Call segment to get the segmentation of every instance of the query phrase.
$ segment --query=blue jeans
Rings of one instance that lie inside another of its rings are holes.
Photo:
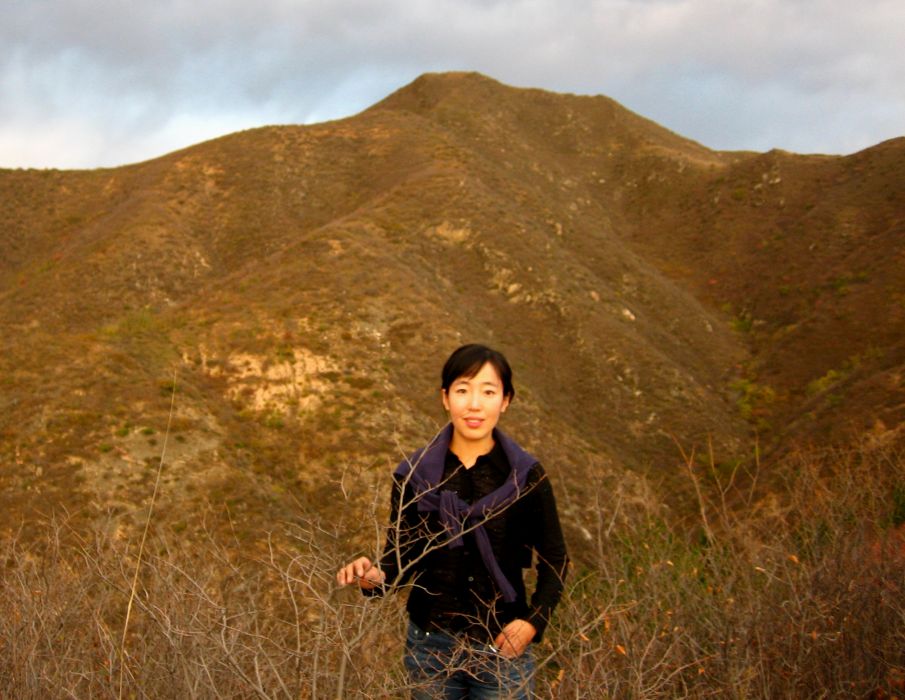
[[[533,696],[534,659],[530,646],[522,655],[514,659],[507,658],[494,651],[490,644],[464,638],[458,638],[443,632],[435,631],[426,632],[410,621],[407,633],[404,663],[412,690],[412,700],[531,700]]]

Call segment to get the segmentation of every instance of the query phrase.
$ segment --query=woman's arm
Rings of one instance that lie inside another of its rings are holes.
[[[537,581],[529,606],[529,614],[524,618],[517,618],[507,623],[493,642],[502,656],[513,658],[522,654],[530,643],[541,638],[554,609],[561,597],[568,560],[551,484],[541,465],[537,463],[528,476],[525,509],[521,511],[517,527],[524,535],[522,541],[533,550],[537,557]]]
[[[372,562],[368,557],[360,557],[341,568],[337,574],[337,583],[342,586],[357,582],[363,593],[370,595],[381,595],[387,586],[397,586],[406,582],[412,575],[412,563],[416,557],[417,534],[415,531],[417,519],[417,510],[409,489],[404,487],[401,479],[397,477],[393,482],[390,501],[390,515],[383,552],[378,562]]]
[[[529,476],[529,485],[534,487],[530,495],[532,499],[531,544],[535,551],[537,559],[536,567],[537,575],[536,585],[530,601],[530,612],[526,620],[536,628],[538,638],[542,636],[553,611],[562,596],[568,563],[568,558],[557,509],[552,484],[539,463]]]

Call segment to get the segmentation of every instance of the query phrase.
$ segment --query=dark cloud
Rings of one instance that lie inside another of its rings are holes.
[[[224,133],[261,124],[318,121],[357,112],[427,70],[478,70],[507,83],[589,94],[606,94],[670,128],[714,148],[847,152],[902,134],[905,121],[905,7],[897,0],[870,0],[857,4],[833,0],[398,0],[371,1],[287,0],[127,3],[116,0],[7,0],[0,13],[0,164],[73,167],[111,165],[146,158]]]

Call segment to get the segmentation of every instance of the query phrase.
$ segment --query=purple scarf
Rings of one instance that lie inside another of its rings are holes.
[[[414,453],[395,468],[394,475],[408,480],[414,489],[418,512],[438,512],[442,524],[450,536],[446,544],[451,548],[462,547],[462,524],[472,527],[477,545],[483,561],[506,602],[515,602],[516,592],[503,573],[494,555],[488,535],[483,525],[487,519],[512,504],[524,490],[529,470],[537,463],[536,459],[522,449],[517,443],[500,431],[494,429],[493,437],[503,448],[511,468],[510,475],[500,487],[472,504],[468,504],[453,491],[441,489],[446,456],[453,433],[452,425],[448,424],[430,444]]]

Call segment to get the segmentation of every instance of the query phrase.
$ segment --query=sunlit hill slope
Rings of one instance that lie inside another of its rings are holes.
[[[905,138],[844,157],[710,151],[626,110],[612,100],[512,88],[476,74],[425,75],[356,117],[320,125],[267,127],[235,134],[137,165],[94,171],[0,171],[0,495],[3,527],[15,528],[24,515],[63,506],[79,518],[107,511],[129,520],[146,501],[163,450],[171,399],[176,399],[166,450],[160,516],[189,526],[207,504],[228,506],[239,525],[288,517],[300,509],[327,509],[344,477],[384,484],[390,464],[431,435],[443,420],[437,393],[439,366],[461,341],[483,341],[505,350],[516,368],[517,398],[505,426],[545,461],[561,489],[566,521],[578,528],[587,484],[612,480],[631,490],[649,482],[681,510],[680,449],[712,447],[716,461],[727,466],[752,457],[757,442],[765,460],[791,446],[851,440],[901,441],[905,352]]]

